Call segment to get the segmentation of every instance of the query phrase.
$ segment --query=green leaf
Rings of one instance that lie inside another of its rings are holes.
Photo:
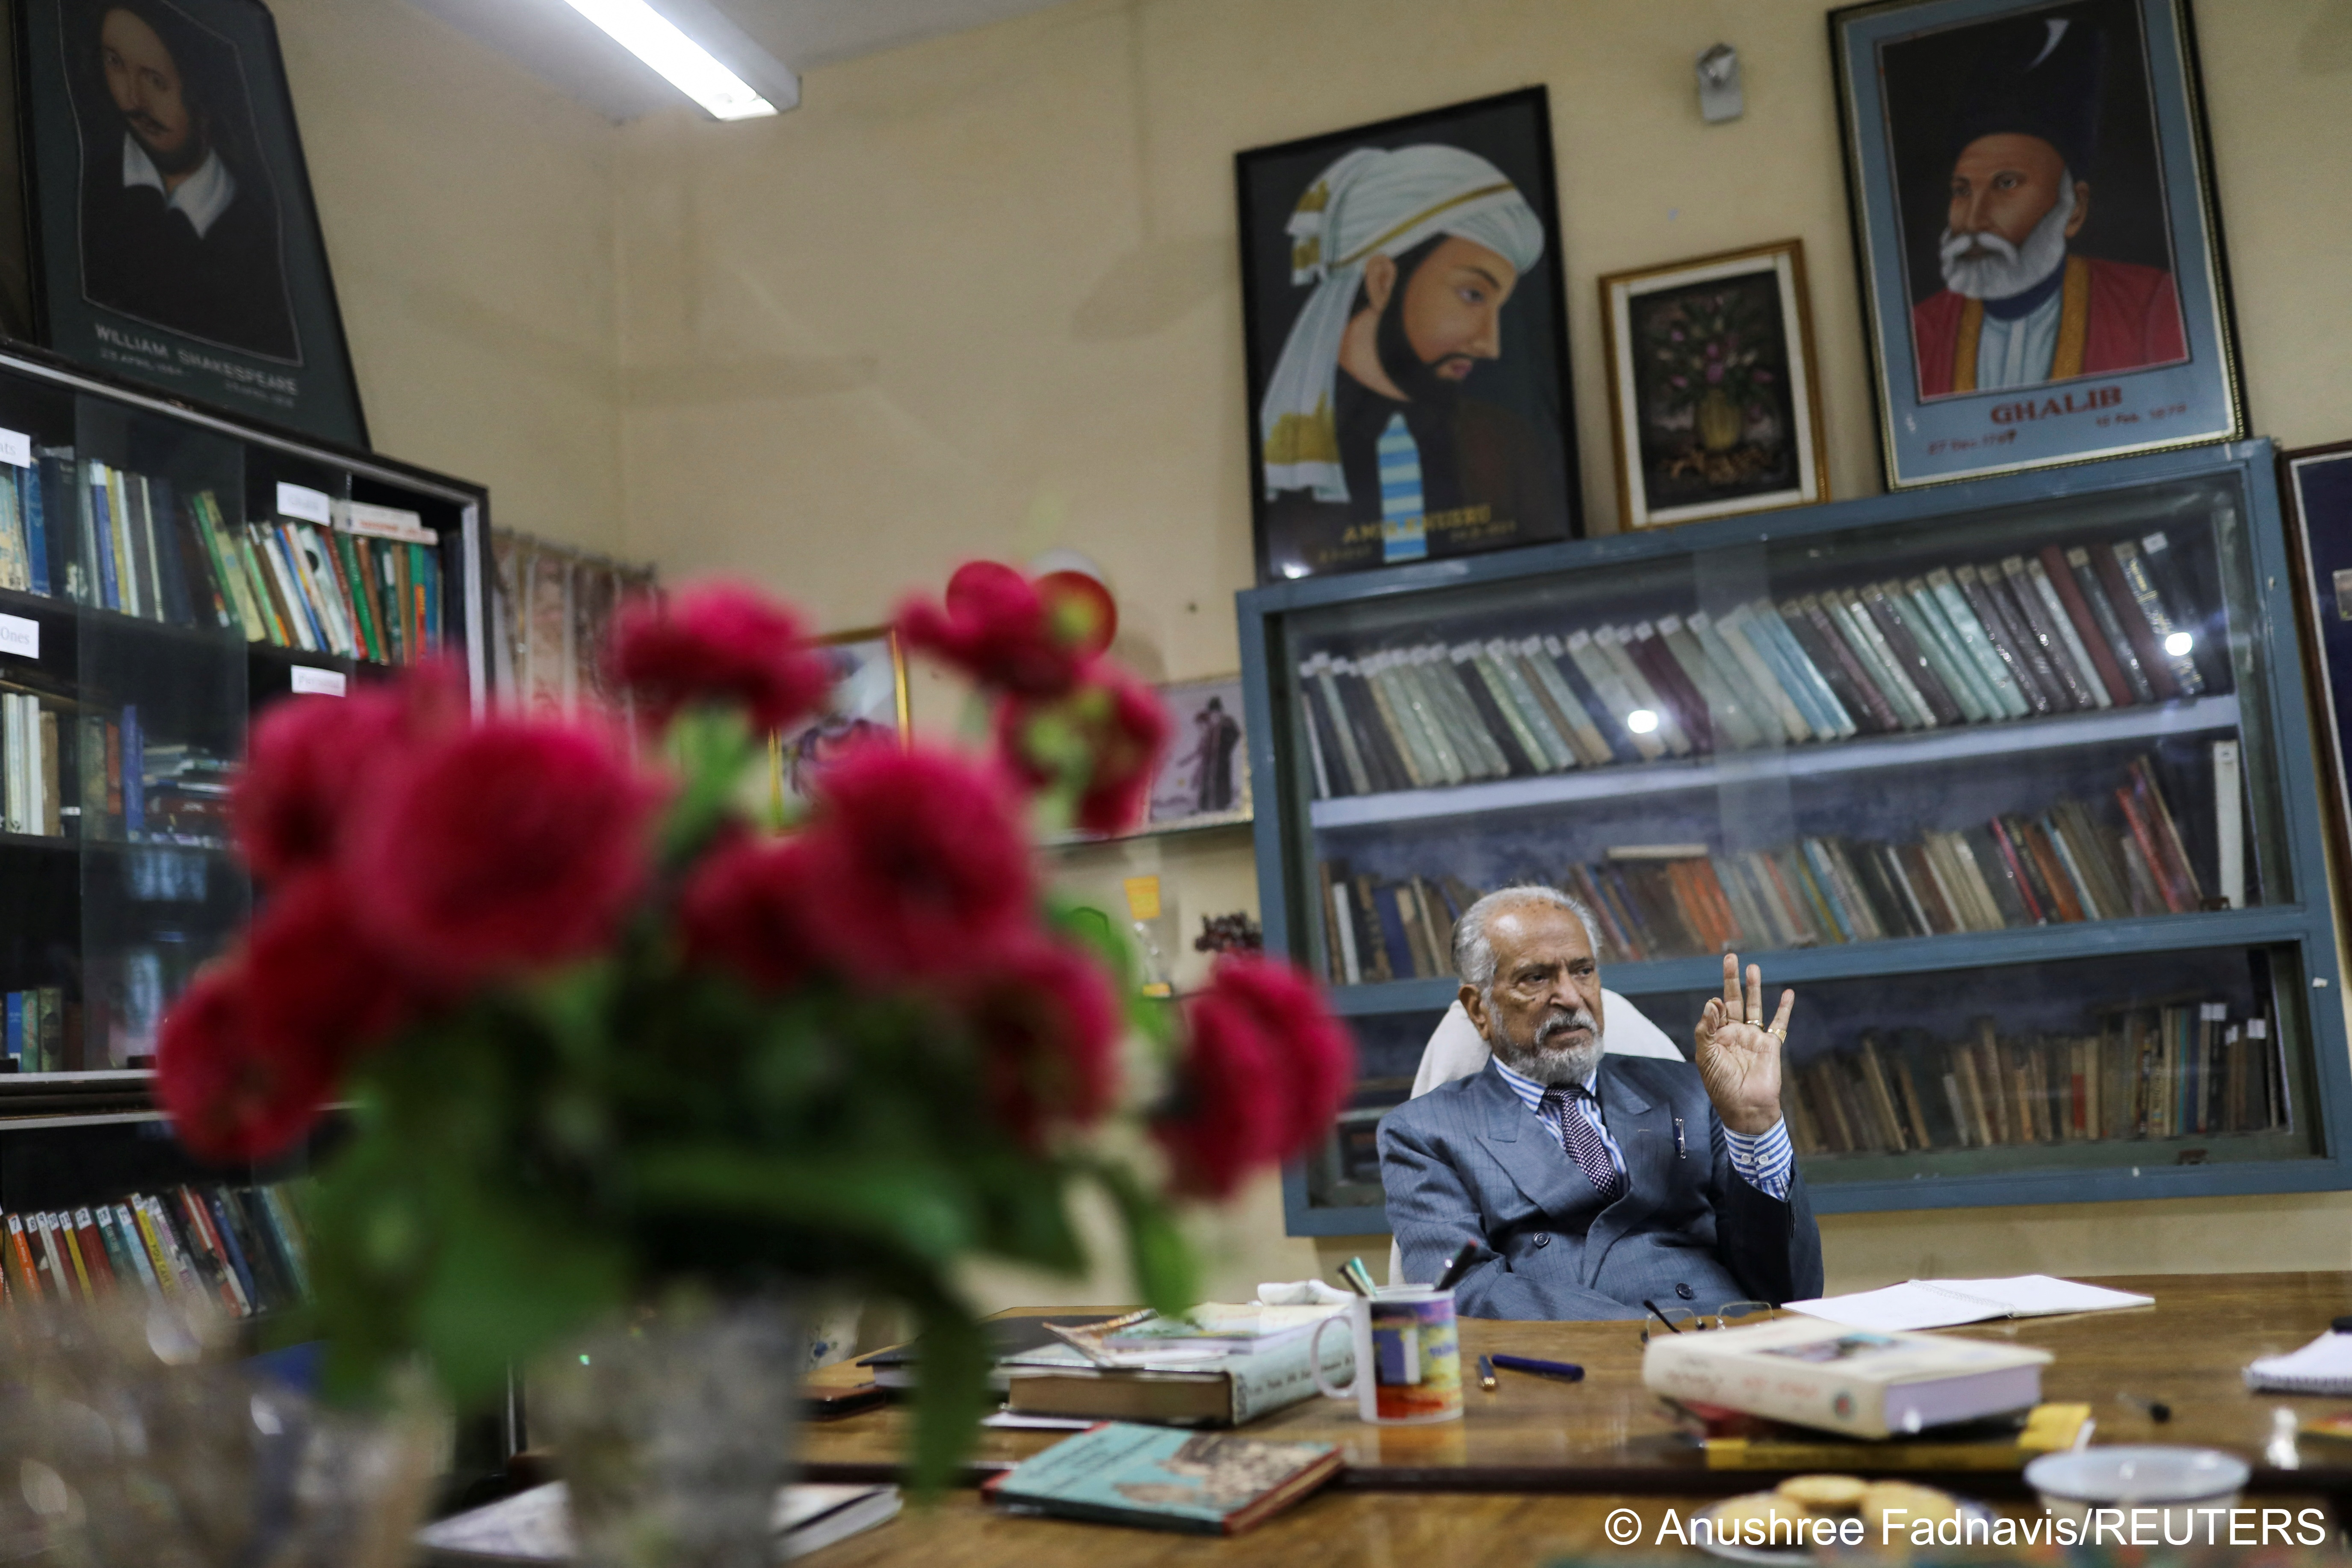
[[[953,1479],[956,1468],[969,1451],[988,1399],[988,1374],[992,1361],[984,1333],[961,1302],[944,1292],[915,1300],[921,1350],[914,1409],[912,1485],[918,1499],[930,1499]]]
[[[762,752],[743,715],[734,710],[700,706],[685,711],[673,720],[665,740],[683,784],[665,816],[657,837],[662,863],[674,867],[683,865],[703,847],[730,815],[747,773]]]
[[[1199,1298],[1199,1268],[1193,1251],[1164,1202],[1145,1188],[1131,1171],[1118,1165],[1096,1166],[1095,1175],[1119,1208],[1129,1237],[1130,1265],[1139,1294],[1147,1304],[1166,1314],[1195,1305]]]
[[[650,1207],[729,1212],[830,1231],[863,1230],[920,1257],[945,1260],[974,1243],[975,1222],[968,1205],[949,1195],[957,1187],[953,1173],[913,1166],[897,1159],[810,1161],[707,1147],[674,1146],[645,1149],[628,1162],[635,1189]]]
[[[487,1394],[501,1384],[508,1367],[529,1360],[562,1334],[582,1326],[624,1300],[626,1279],[624,1252],[613,1238],[583,1232],[553,1214],[505,1202],[493,1193],[476,1191],[469,1199],[436,1205],[441,1227],[434,1267],[417,1304],[418,1337],[450,1392],[461,1401]]]

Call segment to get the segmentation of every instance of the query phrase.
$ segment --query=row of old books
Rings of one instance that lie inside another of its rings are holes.
[[[1814,836],[1769,850],[1710,855],[1702,844],[1613,848],[1602,861],[1569,867],[1559,883],[1593,910],[1609,957],[1637,961],[1732,951],[1763,951],[2187,912],[2204,907],[2203,889],[2148,757],[2135,758],[2107,801],[2062,799],[2040,814],[2006,814],[1958,831],[1928,831],[1907,844]],[[1328,974],[1335,984],[1452,975],[1451,929],[1479,891],[1454,876],[1383,878],[1351,873],[1346,859],[1326,859],[1319,868],[1328,930]]]
[[[2232,1019],[2226,1002],[2197,1001],[2116,1011],[2096,1034],[2001,1037],[1990,1017],[1978,1019],[1972,1037],[1939,1044],[1920,1037],[1900,1045],[1866,1032],[1852,1050],[1821,1054],[1788,1076],[1782,1099],[1792,1140],[1800,1154],[1895,1152],[2124,1139],[2168,1139],[2273,1131],[2290,1125],[2283,1069],[2265,1017]]]
[[[45,837],[61,837],[65,828],[64,802],[61,794],[58,715],[31,692],[0,691],[0,825],[7,833]]]
[[[307,1244],[293,1205],[278,1185],[184,1184],[160,1194],[132,1194],[115,1201],[68,1210],[5,1215],[5,1239],[0,1239],[0,1272],[13,1304],[93,1302],[122,1289],[142,1291],[152,1301],[198,1299],[240,1319],[296,1305],[310,1293]]]
[[[213,489],[179,489],[171,479],[88,459],[68,447],[37,448],[34,465],[8,468],[0,482],[0,587],[48,595],[164,624],[229,631],[250,642],[395,664],[414,662],[441,642],[441,589],[437,539],[416,513],[361,503],[334,502],[327,525],[288,520],[232,522]]]
[[[29,692],[0,692],[0,825],[9,833],[60,837],[72,824],[80,836],[98,839],[222,847],[227,840],[226,812],[234,761],[197,743],[155,741],[145,735],[135,703],[110,711]],[[74,778],[78,792],[69,797],[60,786],[62,778]]]
[[[2165,533],[2061,547],[1782,599],[1759,598],[1718,617],[1704,611],[1526,636],[1415,644],[1348,655],[1319,651],[1298,666],[1314,788],[1318,798],[1430,788],[1763,746],[1818,742],[2160,702],[2227,684],[2220,650],[2200,646],[2201,621]]]

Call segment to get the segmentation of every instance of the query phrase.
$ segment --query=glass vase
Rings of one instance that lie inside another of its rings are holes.
[[[568,1489],[577,1562],[584,1568],[765,1568],[773,1561],[775,1498],[788,1476],[803,1347],[793,1310],[773,1295],[752,1295],[721,1300],[675,1300],[594,1337],[547,1371],[532,1388],[534,1423],[551,1439]]]

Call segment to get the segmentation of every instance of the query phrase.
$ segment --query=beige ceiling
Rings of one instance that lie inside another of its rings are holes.
[[[504,54],[556,88],[614,121],[687,104],[686,99],[561,0],[407,0]],[[797,72],[981,26],[1054,4],[1059,0],[707,0],[777,60]]]

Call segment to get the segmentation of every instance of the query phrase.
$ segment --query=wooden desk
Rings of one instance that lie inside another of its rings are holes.
[[[1388,1491],[1625,1493],[1652,1496],[1727,1495],[1769,1484],[1769,1471],[1708,1471],[1641,1382],[1639,1323],[1535,1323],[1465,1320],[1460,1327],[1465,1363],[1483,1352],[1509,1351],[1584,1364],[1587,1380],[1569,1385],[1505,1373],[1495,1394],[1470,1386],[1465,1419],[1432,1427],[1374,1427],[1357,1421],[1350,1406],[1316,1398],[1251,1425],[1251,1435],[1338,1442],[1349,1458],[1341,1489]],[[2156,1297],[2154,1308],[1974,1326],[1948,1331],[2012,1341],[2054,1352],[2043,1385],[2046,1399],[2092,1404],[2100,1444],[2155,1441],[2228,1448],[2256,1465],[2252,1490],[2352,1496],[2352,1444],[2305,1438],[2299,1469],[2276,1469],[2263,1458],[2274,1408],[2284,1405],[2305,1417],[2347,1407],[2352,1401],[2256,1396],[2244,1389],[2240,1371],[2252,1357],[2296,1349],[2352,1309],[2352,1273],[2124,1277],[2100,1282]],[[887,1407],[803,1429],[802,1454],[812,1479],[895,1479],[905,1437],[905,1411]],[[973,1460],[984,1469],[1007,1466],[1056,1441],[1062,1434],[992,1430],[982,1432]],[[2021,1495],[2019,1478],[1982,1473],[1922,1479],[1986,1496]],[[2161,1426],[2117,1399],[2122,1393],[2170,1405],[2174,1419]],[[858,1382],[864,1373],[848,1367],[828,1369],[830,1376]]]
[[[1602,1530],[1611,1510],[1630,1505],[1644,1517],[1644,1547],[1655,1534],[1663,1504],[1655,1499],[1601,1496],[1416,1495],[1324,1491],[1242,1536],[1223,1539],[1009,1515],[962,1491],[925,1510],[910,1506],[897,1521],[795,1562],[797,1568],[1182,1568],[1211,1563],[1224,1568],[1534,1568],[1576,1553],[1613,1554]]]

